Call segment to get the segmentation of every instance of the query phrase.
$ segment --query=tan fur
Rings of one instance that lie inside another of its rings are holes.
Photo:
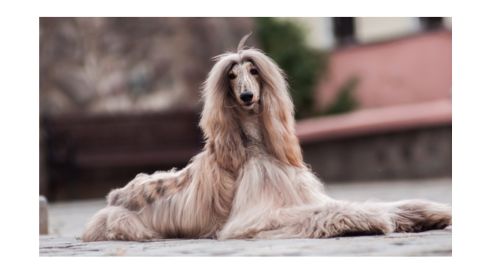
[[[259,50],[240,47],[236,53],[227,53],[219,56],[204,85],[203,94],[204,107],[200,123],[206,143],[203,151],[192,159],[188,166],[179,171],[157,172],[151,175],[140,174],[123,188],[114,190],[107,196],[108,206],[97,213],[88,224],[82,238],[86,241],[109,240],[145,240],[155,238],[316,238],[358,234],[383,234],[395,231],[418,231],[445,227],[451,223],[451,208],[446,205],[420,200],[411,200],[388,203],[356,203],[334,200],[324,193],[322,184],[304,163],[294,128],[293,106],[283,74],[277,65]],[[238,97],[244,89],[254,93],[253,104],[246,107]],[[235,78],[228,76],[234,70]],[[258,73],[250,71],[254,67]]]

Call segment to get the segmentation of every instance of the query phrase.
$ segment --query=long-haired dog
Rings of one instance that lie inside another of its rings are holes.
[[[113,190],[107,195],[108,206],[98,212],[88,224],[82,238],[85,241],[114,240],[145,240],[159,238],[207,238],[230,239],[255,238],[314,238],[366,234],[384,234],[392,232],[412,232],[443,228],[451,224],[451,208],[447,205],[421,200],[406,200],[388,203],[378,202],[356,203],[332,199],[324,193],[322,184],[303,161],[300,146],[294,131],[294,109],[283,73],[276,63],[259,50],[243,48],[244,38],[235,53],[226,53],[216,57],[216,62],[209,74],[203,88],[204,106],[200,123],[206,143],[202,152],[195,156],[185,168],[179,171],[157,172],[151,175],[139,174],[123,188]]]

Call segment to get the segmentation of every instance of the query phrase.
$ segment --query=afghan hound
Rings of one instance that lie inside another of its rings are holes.
[[[136,241],[163,238],[271,239],[276,238],[324,238],[349,235],[372,234],[385,234],[393,232],[413,232],[443,228],[451,224],[451,206],[423,200],[406,200],[395,202],[371,202],[359,203],[336,200],[326,195],[321,182],[303,161],[300,146],[294,130],[294,109],[284,74],[274,61],[260,50],[242,47],[247,39],[243,37],[236,52],[228,52],[214,58],[216,62],[203,86],[202,96],[204,103],[200,124],[206,142],[202,151],[182,170],[158,171],[150,175],[139,174],[123,188],[112,190],[107,197],[108,205],[95,214],[87,225],[82,237],[83,241],[118,240]]]

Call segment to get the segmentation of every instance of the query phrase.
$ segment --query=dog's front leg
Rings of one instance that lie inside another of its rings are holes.
[[[249,219],[247,223],[243,222],[244,218],[240,217],[231,219],[218,235],[218,239],[232,239],[255,238],[265,239],[288,238],[325,238],[338,236],[351,235],[382,234],[393,232],[395,228],[390,214],[377,205],[359,204],[333,200],[320,206],[303,206],[279,209],[273,212],[268,212],[260,215],[254,219]]]
[[[407,200],[398,202],[358,203],[340,201],[330,201],[321,206],[313,206],[285,208],[272,212],[268,212],[253,219],[248,219],[244,217],[232,218],[218,235],[219,239],[258,238],[324,238],[339,236],[375,234],[384,234],[392,232],[415,232],[436,229],[442,229],[451,224],[451,206],[424,200]]]

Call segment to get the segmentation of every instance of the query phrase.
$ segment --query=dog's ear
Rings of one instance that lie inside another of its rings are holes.
[[[231,58],[233,55],[228,53],[222,56],[216,57],[217,61],[208,75],[208,77],[203,86],[203,94],[202,96],[204,104],[200,122],[200,127],[202,128],[207,145],[207,149],[211,149],[214,153],[216,157],[216,161],[225,169],[238,172],[238,168],[242,163],[245,157],[243,149],[238,149],[242,144],[242,140],[239,133],[240,129],[235,119],[232,107],[236,106],[229,97],[229,83],[227,77],[227,73],[234,62]]]
[[[282,162],[296,166],[303,166],[303,160],[298,140],[295,133],[294,107],[288,90],[288,86],[284,76],[283,72],[272,59],[259,51],[250,49],[244,51],[244,55],[249,57],[258,68],[262,82],[261,102],[262,110],[263,135],[268,149]]]
[[[281,161],[299,167],[303,165],[303,160],[298,140],[295,134],[294,119],[291,107],[289,98],[283,98],[279,96],[278,92],[270,88],[266,87],[262,97],[262,111],[263,109],[262,118],[264,128],[263,133],[268,149]]]

